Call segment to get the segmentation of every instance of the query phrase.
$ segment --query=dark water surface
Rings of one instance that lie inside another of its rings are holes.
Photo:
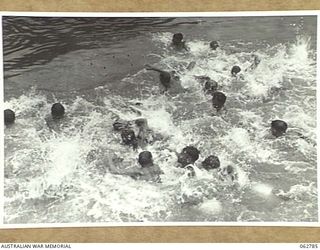
[[[317,192],[316,131],[316,17],[288,17],[154,18],[89,18],[3,17],[3,26],[5,107],[15,110],[17,117],[15,126],[5,129],[5,223],[159,221],[318,221]],[[96,161],[88,161],[88,154],[94,152],[99,159],[104,153],[112,151],[126,159],[125,168],[135,163],[138,152],[129,150],[119,143],[120,139],[112,130],[113,113],[125,119],[132,119],[138,116],[127,107],[138,101],[142,103],[141,112],[153,130],[166,136],[167,140],[147,146],[164,173],[161,184],[149,183],[111,174],[102,166],[97,166]],[[239,176],[235,183],[224,182],[217,179],[215,174],[197,169],[197,179],[185,178],[184,170],[176,168],[176,157],[173,152],[191,144],[197,146],[201,152],[201,160],[213,152],[219,156],[222,166],[233,164]],[[168,70],[176,70],[188,92],[174,97],[159,95],[158,76],[143,69],[146,62]],[[227,114],[213,117],[209,97],[204,95],[193,75],[207,75],[218,82],[221,90],[227,94]],[[49,113],[52,102],[61,101],[66,107],[67,119],[60,133],[50,131],[43,120]],[[288,136],[278,139],[268,139],[270,121],[281,118],[289,123]],[[229,76],[232,65],[239,65],[243,70],[251,64],[253,53],[262,59],[256,70],[243,72],[244,79],[236,81]],[[190,52],[180,53],[170,50],[169,45],[174,32],[183,32]],[[217,39],[221,45],[217,52],[210,51],[208,43]],[[190,61],[196,61],[196,67],[189,72],[184,69]]]

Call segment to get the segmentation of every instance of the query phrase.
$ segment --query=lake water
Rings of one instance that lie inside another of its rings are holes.
[[[16,123],[5,130],[4,200],[5,210],[5,223],[118,222],[233,221],[318,222],[316,130],[316,16],[293,16],[289,17],[151,18],[81,18],[3,17],[5,107],[16,111]],[[109,173],[106,167],[96,164],[105,152],[113,152],[125,159],[123,167],[135,165],[138,153],[120,144],[120,136],[112,130],[114,113],[127,120],[138,117],[128,106],[141,102],[139,108],[153,130],[164,135],[167,139],[148,146],[156,162],[164,172],[161,183],[151,183]],[[222,166],[234,165],[238,177],[234,183],[219,180],[215,173],[197,169],[197,178],[186,178],[185,170],[176,167],[176,157],[173,151],[179,151],[187,145],[196,145],[201,152],[199,163],[210,154],[218,154]],[[174,96],[160,95],[158,75],[143,68],[146,62],[167,70],[177,70],[183,86],[190,91]],[[204,94],[199,83],[193,76],[206,75],[219,82],[219,89],[227,94],[226,112],[214,117],[209,97]],[[53,132],[46,126],[45,117],[49,115],[53,102],[62,102],[66,109],[65,123],[59,132]],[[285,120],[289,127],[287,135],[277,139],[269,138],[271,121],[277,119]],[[168,47],[175,32],[183,32],[190,52],[175,52]],[[234,80],[229,73],[234,64],[242,68],[243,79]],[[252,62],[252,54],[258,55],[262,61],[254,71],[244,71]],[[219,41],[220,47],[217,51],[210,51],[208,43],[213,40]],[[192,70],[184,70],[191,61],[197,62]]]

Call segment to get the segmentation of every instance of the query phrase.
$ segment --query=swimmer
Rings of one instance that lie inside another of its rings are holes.
[[[121,132],[121,137],[124,144],[133,146],[134,150],[138,147],[144,148],[146,145],[151,143],[157,140],[159,140],[163,139],[162,135],[154,133],[150,128],[149,128],[147,119],[143,118],[139,118],[132,121],[127,121],[120,119],[117,120],[113,123],[113,127],[115,131],[117,131]]]
[[[212,98],[212,104],[213,106],[216,110],[218,112],[221,110],[224,105],[226,101],[226,97],[224,93],[217,91],[213,93]]]
[[[207,157],[202,163],[202,168],[203,168],[208,171],[213,169],[217,169],[220,168],[220,161],[218,157],[214,155],[211,155]]]
[[[130,128],[130,122],[120,119],[117,119],[113,124],[113,129],[116,131],[122,131],[124,129]]]
[[[269,133],[264,137],[267,139],[271,139],[278,138],[284,136],[290,140],[294,140],[301,139],[305,141],[307,143],[315,147],[316,147],[317,143],[316,140],[313,139],[303,134],[303,130],[302,132],[301,129],[293,127],[288,130],[288,126],[286,122],[281,120],[275,120],[271,122],[271,126],[270,129],[271,133]]]
[[[252,64],[250,65],[249,69],[252,70],[256,69],[260,63],[261,61],[260,57],[256,55],[253,55],[254,60]]]
[[[65,112],[65,110],[64,106],[60,103],[56,103],[52,105],[51,110],[51,114],[53,119],[60,119],[64,116]]]
[[[204,90],[205,94],[213,95],[215,91],[216,92],[218,88],[218,83],[215,81],[211,79],[208,79],[205,83],[203,90]]]
[[[178,75],[177,75],[175,71],[173,71],[170,73],[168,72],[149,65],[148,64],[144,66],[147,68],[145,69],[155,71],[160,73],[159,75],[160,83],[164,90],[164,92],[168,91],[173,92],[178,92],[176,93],[182,92],[186,91],[185,90],[181,85],[180,79]]]
[[[121,132],[122,143],[126,145],[134,147],[133,148],[133,149],[137,149],[138,145],[138,141],[134,132],[132,129],[123,129]]]
[[[271,122],[271,132],[273,136],[278,137],[279,137],[285,134],[288,127],[286,122],[285,122],[281,120],[275,120]]]
[[[12,125],[15,121],[15,112],[10,109],[6,109],[5,111],[4,109],[4,123],[7,127],[8,126]]]
[[[219,46],[218,42],[217,41],[214,41],[210,42],[210,47],[212,50],[216,50]]]
[[[225,166],[227,167],[221,168],[219,170],[219,178],[220,180],[225,181],[229,179],[230,180],[233,182],[236,178],[237,175],[236,174],[233,166],[229,165]]]
[[[203,90],[205,93],[206,94],[213,95],[213,93],[217,91],[218,87],[218,83],[214,80],[207,76],[195,76],[196,79],[201,81],[203,84]]]
[[[171,45],[177,50],[181,50],[183,49],[187,51],[190,50],[186,47],[185,42],[184,40],[183,42],[183,34],[181,33],[175,33],[172,38],[172,42]]]
[[[178,166],[183,168],[190,164],[193,164],[199,159],[200,151],[196,148],[192,146],[188,146],[184,148],[183,148],[181,152],[177,154],[178,160],[178,164],[179,162],[180,166]]]
[[[135,120],[135,123],[138,129],[137,135],[138,145],[141,147],[143,147],[150,143],[154,140],[153,136],[153,132],[151,130],[148,126],[148,124],[147,119],[141,118]]]
[[[158,165],[154,164],[153,159],[152,153],[148,151],[144,151],[139,154],[138,161],[140,167],[133,167],[129,169],[118,169],[115,165],[115,161],[110,159],[110,157],[108,157],[109,165],[109,169],[111,173],[121,175],[127,175],[136,180],[142,180],[150,182],[155,182],[160,183],[161,181],[160,175],[164,174],[164,173]]]
[[[59,132],[63,123],[64,118],[65,114],[65,110],[64,106],[60,103],[54,103],[51,108],[51,116],[47,116],[45,119],[46,123],[50,130],[54,131]]]
[[[112,112],[111,111],[112,115],[112,119],[115,120],[113,124],[113,129],[116,131],[120,131],[127,128],[132,128],[134,125],[134,121],[128,121],[120,118],[119,115]],[[142,115],[141,111],[133,106],[130,105],[126,107],[126,108],[137,115]],[[137,106],[141,106],[143,104],[138,102],[134,104]]]
[[[231,75],[234,77],[238,76],[237,75],[241,70],[242,69],[238,66],[233,66],[231,70]]]

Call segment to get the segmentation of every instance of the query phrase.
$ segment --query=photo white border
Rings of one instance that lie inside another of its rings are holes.
[[[317,48],[316,52],[317,56],[317,87],[320,82],[319,67],[320,60],[319,58],[320,40],[319,35],[320,19],[320,10],[310,10],[306,11],[250,11],[216,12],[27,12],[21,11],[17,12],[5,11],[0,11],[0,60],[2,64],[0,71],[0,100],[3,107],[4,101],[4,73],[3,50],[2,19],[3,16],[47,17],[242,17],[271,16],[275,17],[290,16],[317,16]],[[318,222],[121,222],[81,223],[52,223],[8,224],[4,224],[4,146],[2,146],[0,152],[0,161],[3,162],[0,175],[0,195],[0,229],[27,228],[54,228],[89,227],[132,227],[138,226],[143,227],[158,226],[162,227],[173,226],[180,226],[185,227],[190,226],[194,227],[205,226],[230,226],[235,227],[239,226],[264,227],[270,226],[311,227],[320,227],[320,201],[319,196],[320,182],[320,172],[319,163],[317,160],[317,181],[318,203]],[[317,159],[319,156],[320,151],[319,146],[319,129],[318,124],[320,101],[320,92],[317,88],[316,94],[317,98],[317,114],[316,118],[317,122]],[[0,122],[0,133],[2,145],[4,145],[4,124]],[[3,119],[3,112],[0,112],[0,119]]]

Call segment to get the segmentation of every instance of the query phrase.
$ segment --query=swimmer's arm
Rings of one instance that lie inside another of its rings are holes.
[[[210,80],[210,77],[204,75],[198,76],[195,75],[194,78],[198,80],[202,80],[204,81],[207,80],[205,81]]]
[[[277,138],[270,133],[268,133],[264,135],[263,138],[263,139],[268,140],[273,140]]]
[[[118,173],[122,175],[128,175],[130,176],[135,175],[133,176],[138,175],[143,175],[142,171],[139,169],[135,167],[133,167],[129,169],[125,169]]]
[[[189,70],[191,70],[195,67],[196,63],[197,62],[193,61],[189,63],[186,69]]]
[[[126,169],[110,168],[109,169],[110,173],[118,175],[126,175],[130,176],[135,175],[142,175],[142,174],[141,170],[135,167],[131,167],[133,168]]]
[[[259,63],[258,64],[255,62],[254,61],[251,65],[244,70],[245,72],[256,69],[258,67]]]
[[[110,156],[107,156],[107,161],[109,168],[110,173],[120,175],[125,175],[140,174],[141,172],[138,168],[134,167],[133,167],[129,169],[118,169],[115,165],[113,161]]]
[[[135,107],[131,105],[129,107],[131,111],[132,111],[140,116],[142,115],[142,112],[138,109]]]
[[[299,138],[303,139],[304,140],[308,143],[313,144],[311,145],[316,146],[316,142],[302,134],[303,133],[297,132],[295,132]]]
[[[151,70],[156,71],[160,73],[166,72],[160,69],[155,67],[148,64],[145,65],[146,70]]]

